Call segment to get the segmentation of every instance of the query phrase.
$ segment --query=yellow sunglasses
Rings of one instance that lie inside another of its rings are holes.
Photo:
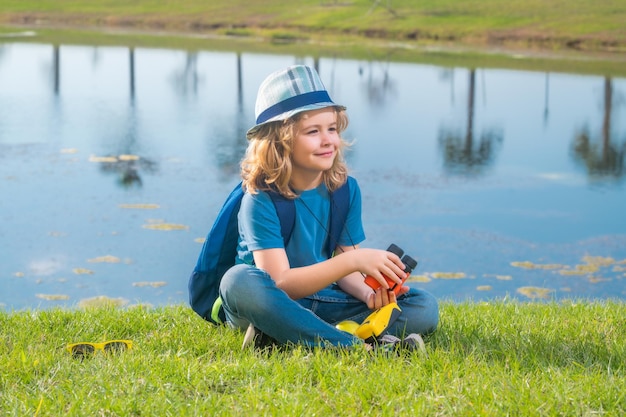
[[[114,353],[132,349],[132,341],[128,340],[111,340],[105,342],[99,343],[83,342],[68,344],[66,349],[75,357],[83,357],[95,353],[96,350],[100,350],[106,353]]]

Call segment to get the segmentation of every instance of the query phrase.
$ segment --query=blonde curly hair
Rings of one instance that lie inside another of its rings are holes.
[[[241,165],[241,172],[244,190],[255,195],[260,190],[266,191],[273,190],[278,192],[286,198],[296,198],[297,194],[291,189],[290,184],[292,169],[291,155],[298,122],[308,112],[303,112],[283,121],[272,122],[261,126],[249,139],[249,143]],[[342,108],[334,107],[337,118],[337,129],[340,139],[340,144],[337,150],[337,155],[331,168],[323,173],[323,181],[330,192],[336,190],[347,180],[348,172],[344,157],[344,152],[350,145],[340,134],[346,130],[348,123],[347,113]]]

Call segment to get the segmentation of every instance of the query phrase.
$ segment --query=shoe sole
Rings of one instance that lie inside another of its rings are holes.
[[[252,324],[250,324],[247,329],[245,334],[244,337],[242,345],[242,350],[243,350],[250,346],[254,346],[255,342],[255,338],[257,334],[256,330]]]

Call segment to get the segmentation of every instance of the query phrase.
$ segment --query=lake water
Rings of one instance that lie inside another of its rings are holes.
[[[194,266],[203,240],[228,192],[238,181],[238,163],[246,145],[245,132],[253,123],[256,91],[263,78],[274,70],[297,62],[315,65],[335,101],[347,105],[351,123],[345,136],[355,143],[347,159],[363,191],[363,216],[367,237],[363,246],[383,248],[394,242],[420,261],[410,284],[427,289],[441,299],[457,301],[514,298],[523,300],[626,298],[626,202],[624,164],[626,145],[626,78],[491,69],[445,68],[432,65],[205,51],[0,43],[0,307],[6,310],[76,306],[101,296],[127,304],[146,303],[156,305],[187,302],[187,279]]]

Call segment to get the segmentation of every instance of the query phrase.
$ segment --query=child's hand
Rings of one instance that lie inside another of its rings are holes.
[[[397,255],[391,252],[383,250],[360,248],[354,252],[357,256],[358,270],[365,275],[371,277],[380,283],[383,289],[389,289],[389,285],[385,279],[385,276],[397,284],[402,285],[402,280],[406,274],[404,271],[405,266]]]
[[[386,305],[397,301],[396,294],[392,291],[380,287],[375,292],[371,292],[367,299],[366,305],[371,309],[375,310],[385,306]]]
[[[398,292],[396,297],[399,296],[400,296],[410,291],[410,287],[403,285]]]

